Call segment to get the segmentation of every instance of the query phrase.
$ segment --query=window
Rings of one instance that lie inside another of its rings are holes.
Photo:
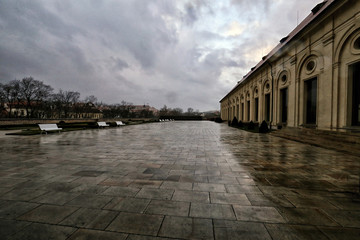
[[[269,90],[270,88],[270,84],[268,83],[267,82],[265,86],[266,90]]]
[[[250,121],[250,101],[247,101],[247,121]]]
[[[350,67],[352,67],[352,90],[352,125],[355,126],[360,126],[360,62],[355,64],[354,64]]]
[[[241,103],[241,108],[242,114],[241,115],[241,119],[244,120],[244,103]]]
[[[314,78],[305,82],[305,105],[306,111],[305,109],[306,120],[306,124],[316,124],[316,120],[317,102],[317,78]]]
[[[360,37],[358,37],[354,42],[354,47],[356,50],[360,50]]]
[[[315,67],[315,62],[312,60],[308,62],[306,66],[307,71],[309,71],[309,72],[313,70]]]
[[[306,74],[310,75],[311,74],[316,70],[317,65],[317,61],[315,56],[311,56],[310,59],[309,57],[305,63],[304,67]]]
[[[270,94],[266,94],[265,97],[265,121],[270,121]]]
[[[257,122],[259,121],[258,117],[258,113],[259,103],[258,98],[255,98],[255,104],[254,108],[255,112],[254,113],[256,123]]]
[[[288,102],[288,88],[285,88],[280,90],[280,114],[281,114],[280,118],[282,123],[286,123],[287,121]]]

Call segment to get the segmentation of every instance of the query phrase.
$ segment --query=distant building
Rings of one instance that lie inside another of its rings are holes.
[[[147,113],[153,116],[158,116],[160,111],[155,108],[145,104],[143,105],[132,105],[131,108],[130,112],[138,116],[139,117],[147,117],[141,115],[146,115]]]
[[[101,109],[94,104],[90,102],[86,103],[76,103],[74,107],[73,105],[72,111],[69,114],[69,118],[80,119],[101,119],[103,118],[103,114]]]
[[[260,122],[264,120],[273,125],[280,124],[295,127],[299,126],[314,127],[325,129],[354,128],[360,127],[360,0],[328,0],[320,3],[313,8],[309,16],[294,29],[289,35],[282,38],[277,46],[255,66],[251,70],[229,93],[220,100],[221,110],[221,119],[231,121],[234,117],[245,122],[253,121]]]
[[[91,103],[78,103],[72,104],[68,107],[63,106],[59,110],[59,107],[53,104],[38,102],[31,102],[31,108],[28,109],[30,115],[32,111],[34,111],[33,118],[46,119],[61,119],[65,118],[72,119],[99,119],[103,118],[103,114],[101,110]],[[11,112],[10,117],[17,118],[27,118],[26,102],[16,102],[11,104],[9,103],[5,103],[2,115],[0,115],[4,117],[8,117]]]
[[[201,113],[200,116],[201,116],[205,119],[210,119],[218,117],[220,117],[220,112],[217,110],[213,111],[209,111]]]
[[[21,102],[5,103],[4,105],[4,109],[8,115],[10,112],[11,117],[19,118],[26,117],[27,117],[26,103],[19,101]],[[32,108],[35,108],[38,104],[34,102],[32,102],[31,105]],[[28,109],[29,113],[31,113],[31,109]]]

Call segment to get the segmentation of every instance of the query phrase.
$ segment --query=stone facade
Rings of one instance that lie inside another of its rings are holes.
[[[244,122],[252,121],[259,122],[265,120],[272,125],[284,125],[293,127],[304,126],[316,127],[322,129],[356,128],[360,126],[360,0],[327,0],[315,6],[310,15],[287,36],[280,40],[279,44],[252,69],[227,95],[220,100],[221,108],[221,116],[223,120],[231,120],[235,117]]]

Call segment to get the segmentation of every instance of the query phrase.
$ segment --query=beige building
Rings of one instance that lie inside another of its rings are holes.
[[[279,44],[252,69],[227,95],[220,100],[221,108],[221,119],[226,120],[231,120],[235,117],[244,122],[252,121],[259,122],[266,120],[273,126],[279,124],[294,127],[302,126],[315,127],[322,129],[360,128],[360,0],[327,0],[315,6],[308,17],[287,36],[281,39]]]

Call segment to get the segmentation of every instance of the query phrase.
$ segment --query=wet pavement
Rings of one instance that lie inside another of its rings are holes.
[[[360,210],[359,187],[360,157],[266,135],[250,133],[211,122],[165,122],[116,128],[100,129],[32,136],[1,136],[0,141],[0,239],[181,239],[360,239]]]

